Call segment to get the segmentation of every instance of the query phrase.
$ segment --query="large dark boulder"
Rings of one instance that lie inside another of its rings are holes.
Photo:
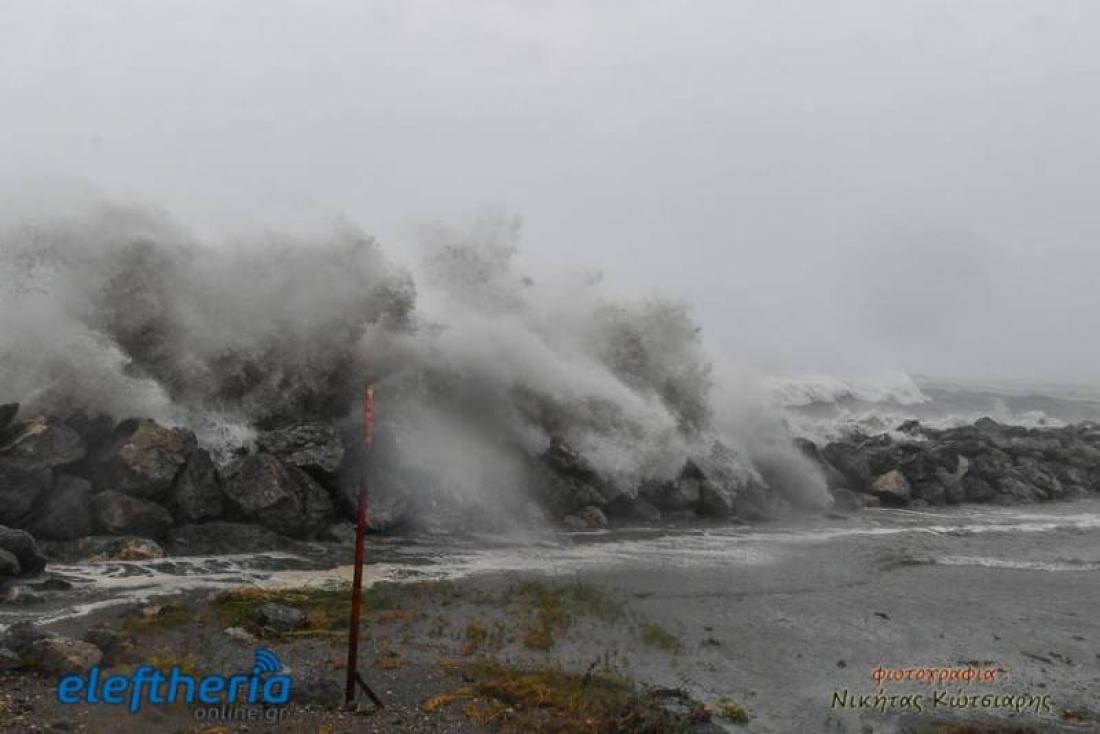
[[[223,497],[220,475],[208,452],[202,449],[194,449],[175,481],[168,505],[175,518],[183,523],[198,522],[220,517],[223,513]]]
[[[660,522],[662,516],[660,510],[642,495],[632,496],[624,493],[611,502],[608,509],[608,513],[612,518],[639,521],[649,523]]]
[[[813,442],[806,439],[799,438],[794,441],[795,447],[805,456],[813,461],[823,472],[826,482],[826,486],[828,490],[847,489],[851,482],[830,462],[826,458],[819,448]]]
[[[79,462],[85,455],[85,447],[78,433],[69,427],[48,421],[41,417],[13,425],[0,431],[0,466],[32,472],[61,467]]]
[[[12,422],[18,413],[20,407],[18,403],[0,404],[0,430],[7,428]]]
[[[52,560],[68,563],[103,561],[142,561],[160,559],[166,556],[164,548],[157,542],[149,538],[121,535],[91,535],[69,541],[43,542],[43,549]]]
[[[605,509],[621,492],[604,479],[584,457],[563,440],[555,437],[532,467],[536,482],[545,502],[556,512],[564,515],[572,513],[585,506],[594,506]]]
[[[176,478],[195,449],[197,444],[194,434],[186,430],[165,428],[150,420],[132,419],[122,422],[116,429],[112,441],[100,455],[98,463],[93,469],[93,480],[97,491],[116,491],[147,500],[160,500],[168,495]]]
[[[660,510],[665,511],[675,511],[695,510],[699,505],[701,498],[703,478],[691,476],[681,476],[673,480],[665,482],[650,482],[643,485],[640,489],[641,495]]]
[[[33,644],[42,639],[58,637],[57,633],[47,630],[33,622],[24,620],[13,624],[0,634],[0,647],[11,650],[21,656],[25,656]]]
[[[697,511],[700,516],[722,519],[731,517],[737,514],[737,496],[731,488],[717,483],[709,479],[701,482],[699,486],[700,497]]]
[[[310,471],[334,474],[341,466],[345,457],[345,448],[339,431],[331,424],[313,421],[294,424],[273,429],[261,433],[256,442],[259,449],[276,457],[286,464]]]
[[[832,489],[833,504],[832,509],[841,512],[856,512],[862,510],[866,503],[864,496],[843,488]]]
[[[1057,476],[1054,467],[1042,461],[1031,456],[1021,456],[1016,459],[1017,471],[1022,480],[1035,488],[1043,499],[1061,499],[1067,494],[1066,489]]]
[[[879,497],[883,504],[889,506],[906,505],[912,498],[911,487],[905,475],[900,470],[892,470],[877,477],[872,484],[872,493]]]
[[[867,453],[855,445],[844,442],[834,442],[827,445],[822,451],[824,458],[846,479],[846,488],[859,492],[869,492],[873,476]]]
[[[38,538],[54,540],[69,540],[88,535],[93,532],[89,503],[92,492],[91,484],[85,479],[68,475],[59,475],[53,488],[45,494],[43,502],[36,510],[28,528],[33,535]]]
[[[296,538],[312,538],[329,523],[333,515],[333,505],[328,493],[305,472],[295,467],[287,466],[270,454],[260,453],[246,457],[235,464],[227,473],[224,484],[225,496],[241,516],[279,533]]]
[[[1042,495],[1034,486],[1029,484],[1016,475],[1007,475],[998,480],[996,487],[1000,494],[1005,496],[1005,501],[1010,499],[1014,502],[1023,503],[1031,503],[1042,499]]]
[[[30,471],[0,463],[0,524],[12,527],[24,527],[31,519],[32,511],[49,490],[53,482],[53,475],[50,469]]]
[[[969,474],[962,479],[962,484],[966,501],[979,503],[992,501],[997,495],[997,490],[994,489],[992,484],[986,480]]]
[[[98,531],[113,535],[132,535],[155,538],[163,535],[174,523],[169,511],[159,504],[119,492],[105,491],[96,494],[91,498],[89,506],[94,526]]]
[[[0,580],[8,578],[21,576],[22,568],[16,556],[6,549],[0,548]]]
[[[221,555],[247,553],[284,549],[294,542],[269,529],[258,525],[219,521],[205,523],[183,525],[168,531],[166,538],[166,548],[174,555],[190,556],[203,555]]]
[[[45,568],[47,561],[46,557],[41,553],[35,540],[30,534],[24,531],[0,526],[0,548],[8,552],[17,559],[22,573],[27,574],[37,573]]]

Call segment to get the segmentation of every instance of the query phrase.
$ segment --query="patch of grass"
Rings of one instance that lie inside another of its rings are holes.
[[[559,584],[536,579],[517,582],[510,590],[510,595],[519,601],[528,603],[540,609],[552,608],[565,610],[573,614],[593,617],[605,622],[615,622],[625,616],[625,610],[622,604],[594,585],[578,582]]]
[[[240,588],[227,591],[215,598],[214,605],[222,622],[229,626],[239,626],[257,634],[263,632],[255,625],[258,607],[269,602],[290,606],[304,612],[309,622],[304,634],[344,630],[348,627],[351,609],[351,595],[350,584],[334,586],[266,589],[262,588]],[[449,582],[423,582],[412,584],[377,584],[362,592],[361,610],[363,615],[375,615],[374,621],[380,624],[402,623],[408,625],[421,613],[416,610],[427,605],[448,606],[462,600],[483,601],[481,592],[464,590]]]
[[[465,632],[466,643],[463,652],[464,655],[471,655],[480,649],[485,642],[488,636],[488,632],[484,626],[476,622],[472,622],[467,625]]]
[[[747,709],[743,706],[723,697],[712,706],[714,713],[719,717],[736,724],[745,724],[749,722],[751,717]]]
[[[190,656],[181,657],[172,653],[164,652],[153,655],[142,664],[147,664],[158,670],[169,671],[173,668],[178,667],[183,674],[196,678],[202,677],[202,671]]]
[[[524,644],[528,649],[543,651],[549,650],[555,644],[555,623],[548,618],[544,613],[539,612],[532,623],[526,630],[523,637]]]
[[[466,716],[479,725],[493,725],[506,734],[534,732],[554,732],[558,734],[671,734],[689,731],[692,725],[708,718],[705,711],[690,718],[673,714],[646,698],[632,682],[611,676],[571,673],[553,668],[530,670],[511,669],[492,662],[483,662],[471,667],[472,685],[430,699],[424,703],[423,709],[429,713],[459,701],[467,701],[463,709]]]
[[[1040,734],[1040,730],[1032,726],[1012,724],[1004,721],[978,721],[976,722],[944,723],[932,724],[925,728],[919,729],[919,734]]]
[[[567,631],[575,616],[591,616],[606,622],[615,622],[626,614],[621,604],[594,586],[580,583],[556,584],[538,580],[524,580],[513,585],[506,596],[534,617],[523,635],[524,645],[530,649],[547,650],[553,646],[557,636]]]
[[[285,589],[241,588],[227,591],[219,595],[213,602],[223,625],[242,627],[258,635],[272,634],[259,628],[257,622],[258,608],[268,602],[286,605],[302,611],[307,617],[307,632],[324,632],[347,629],[351,610],[351,595],[349,586],[335,587],[309,587]],[[361,606],[363,614],[394,611],[399,608],[400,602],[398,595],[387,589],[378,590],[370,589],[363,592]]]
[[[651,622],[643,622],[640,628],[640,638],[643,643],[649,646],[672,652],[678,651],[681,645],[679,639],[670,632],[658,624]]]

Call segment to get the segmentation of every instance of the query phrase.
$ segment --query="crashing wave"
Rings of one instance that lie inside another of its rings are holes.
[[[673,479],[690,460],[702,460],[723,444],[750,456],[733,471],[759,478],[751,453],[757,449],[764,472],[795,486],[776,487],[794,496],[825,497],[824,483],[812,471],[774,471],[786,458],[800,462],[789,441],[751,446],[715,421],[714,380],[699,328],[684,305],[656,298],[613,299],[592,279],[540,282],[517,268],[519,228],[513,221],[487,221],[467,232],[439,229],[426,239],[421,257],[405,267],[392,260],[379,242],[352,227],[339,227],[317,239],[268,236],[247,241],[210,243],[198,240],[164,215],[136,208],[102,207],[85,216],[15,224],[0,235],[0,344],[0,401],[14,400],[37,412],[101,411],[118,419],[138,415],[193,429],[207,446],[222,454],[252,437],[255,431],[290,420],[318,419],[351,425],[364,380],[377,383],[379,429],[395,466],[394,482],[411,491],[433,491],[480,504],[516,505],[517,489],[533,481],[525,457],[544,453],[553,440],[562,440],[617,490],[633,495],[644,482]]]

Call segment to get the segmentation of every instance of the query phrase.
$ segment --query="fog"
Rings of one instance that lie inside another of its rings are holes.
[[[1094,201],[1100,154],[1093,132],[1100,127],[1100,6],[1087,2],[694,2],[162,2],[7,2],[0,5],[0,161],[5,222],[65,213],[70,201],[93,198],[161,209],[196,238],[221,238],[355,226],[378,237],[396,262],[438,224],[462,229],[487,219],[520,218],[520,264],[537,279],[599,275],[612,294],[656,294],[688,302],[715,361],[772,372],[849,374],[900,371],[946,376],[1096,383],[1100,213]]]

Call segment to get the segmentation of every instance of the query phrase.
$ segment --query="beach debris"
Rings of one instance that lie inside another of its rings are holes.
[[[225,628],[224,633],[230,638],[246,644],[251,644],[255,642],[257,638],[252,634],[243,628],[236,626]]]

